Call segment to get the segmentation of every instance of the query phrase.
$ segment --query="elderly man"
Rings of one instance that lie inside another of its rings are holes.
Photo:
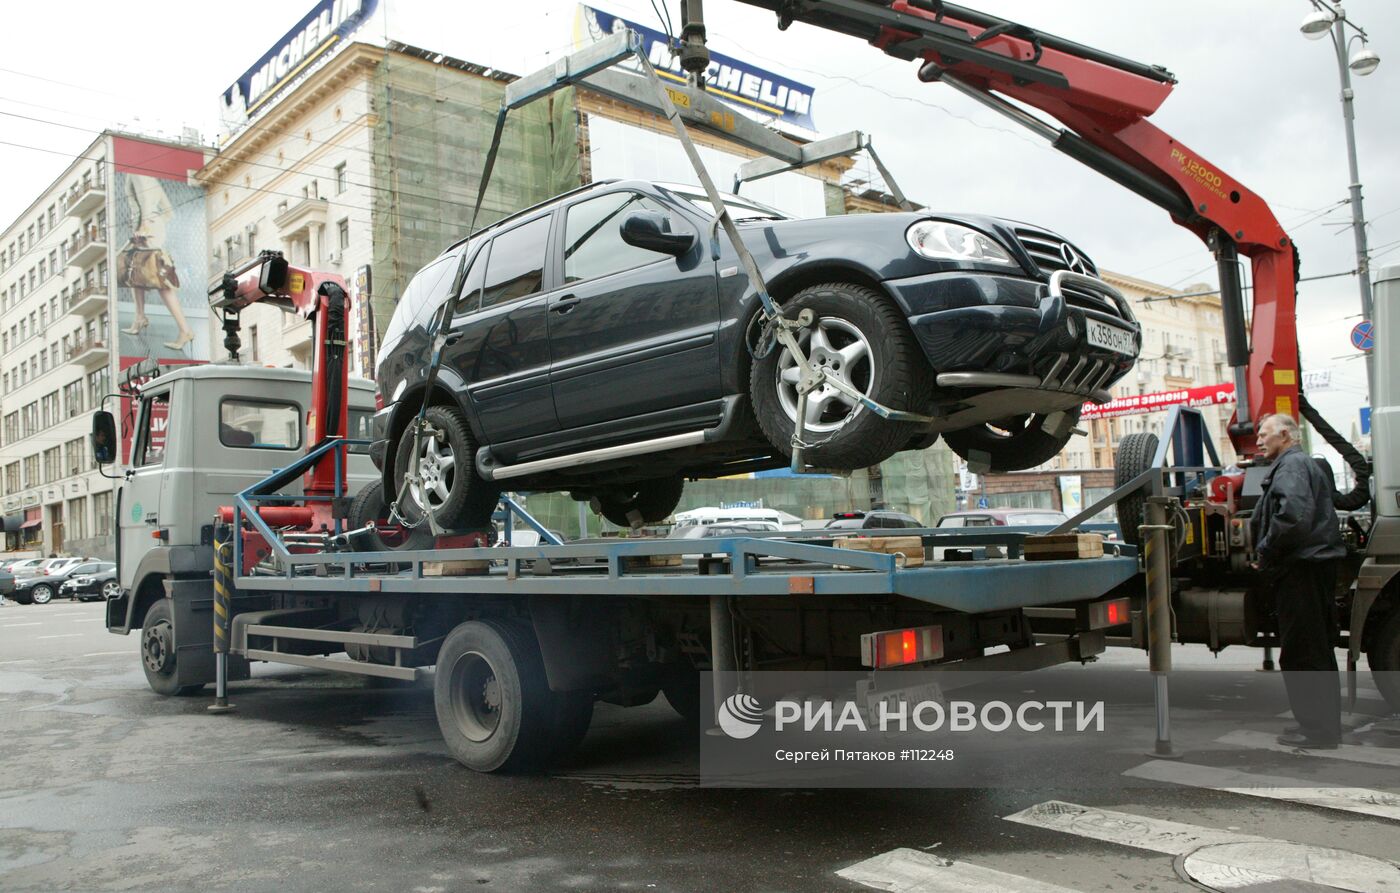
[[[1340,683],[1334,649],[1336,626],[1334,595],[1337,561],[1346,554],[1332,502],[1333,482],[1301,448],[1299,427],[1291,415],[1273,414],[1261,419],[1257,441],[1262,454],[1272,465],[1262,481],[1262,494],[1250,520],[1257,563],[1271,584],[1276,596],[1281,667],[1291,708],[1298,725],[1286,730],[1278,742],[1302,748],[1335,748],[1340,740]]]

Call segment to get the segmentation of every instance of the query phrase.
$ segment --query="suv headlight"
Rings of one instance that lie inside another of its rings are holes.
[[[1016,264],[1004,247],[992,237],[968,226],[939,220],[922,220],[910,226],[906,233],[907,242],[916,253],[929,259],[947,259],[990,263],[1012,266]]]

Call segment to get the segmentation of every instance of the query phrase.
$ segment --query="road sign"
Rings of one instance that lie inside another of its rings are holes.
[[[978,498],[977,505],[977,509],[985,509],[989,508],[989,503],[987,498],[984,496]]]
[[[1362,436],[1370,436],[1371,432],[1371,407],[1359,407],[1360,419],[1360,430]]]
[[[1366,351],[1372,350],[1374,344],[1373,323],[1367,319],[1355,325],[1350,334],[1350,339],[1353,346],[1359,350]]]

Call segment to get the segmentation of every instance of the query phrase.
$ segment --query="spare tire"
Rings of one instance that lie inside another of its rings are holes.
[[[632,513],[638,513],[641,524],[654,524],[666,520],[679,504],[684,488],[684,479],[680,474],[637,482],[611,490],[599,492],[594,498],[594,509],[611,523],[623,529],[632,528]]]
[[[356,551],[371,552],[429,549],[435,544],[429,525],[423,522],[412,528],[389,524],[389,503],[384,499],[382,480],[375,480],[360,491],[351,504],[348,521],[351,530],[359,530],[374,521],[377,529],[356,534],[350,541]]]
[[[1159,443],[1157,435],[1147,432],[1136,432],[1125,435],[1120,441],[1115,456],[1115,489],[1123,486],[1148,469],[1152,467]],[[1146,490],[1141,489],[1119,500],[1115,507],[1123,541],[1135,545],[1141,545],[1140,525],[1145,524],[1145,508],[1148,494]]]

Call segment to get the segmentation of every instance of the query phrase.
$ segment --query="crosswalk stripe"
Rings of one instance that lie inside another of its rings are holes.
[[[1375,891],[1400,889],[1400,865],[1342,850],[1294,843],[1059,801],[1046,801],[1004,818],[1008,821],[1183,858],[1186,870],[1199,880],[1209,876],[1209,888],[1278,890],[1280,882],[1285,880],[1367,893]]]
[[[1300,753],[1306,755],[1353,762],[1395,767],[1400,767],[1400,749],[1394,750],[1368,746],[1342,744],[1334,750],[1304,750],[1279,743],[1273,733],[1237,730],[1217,739],[1217,743],[1230,744],[1253,749],[1264,749],[1288,753]]]
[[[1122,773],[1127,776],[1258,797],[1288,801],[1301,804],[1363,814],[1400,821],[1400,795],[1366,788],[1308,786],[1295,779],[1171,761],[1153,760]]]
[[[990,889],[1003,893],[1076,893],[1068,888],[964,862],[956,862],[913,849],[900,848],[876,856],[836,872],[839,876],[875,889],[900,893],[984,893]]]

